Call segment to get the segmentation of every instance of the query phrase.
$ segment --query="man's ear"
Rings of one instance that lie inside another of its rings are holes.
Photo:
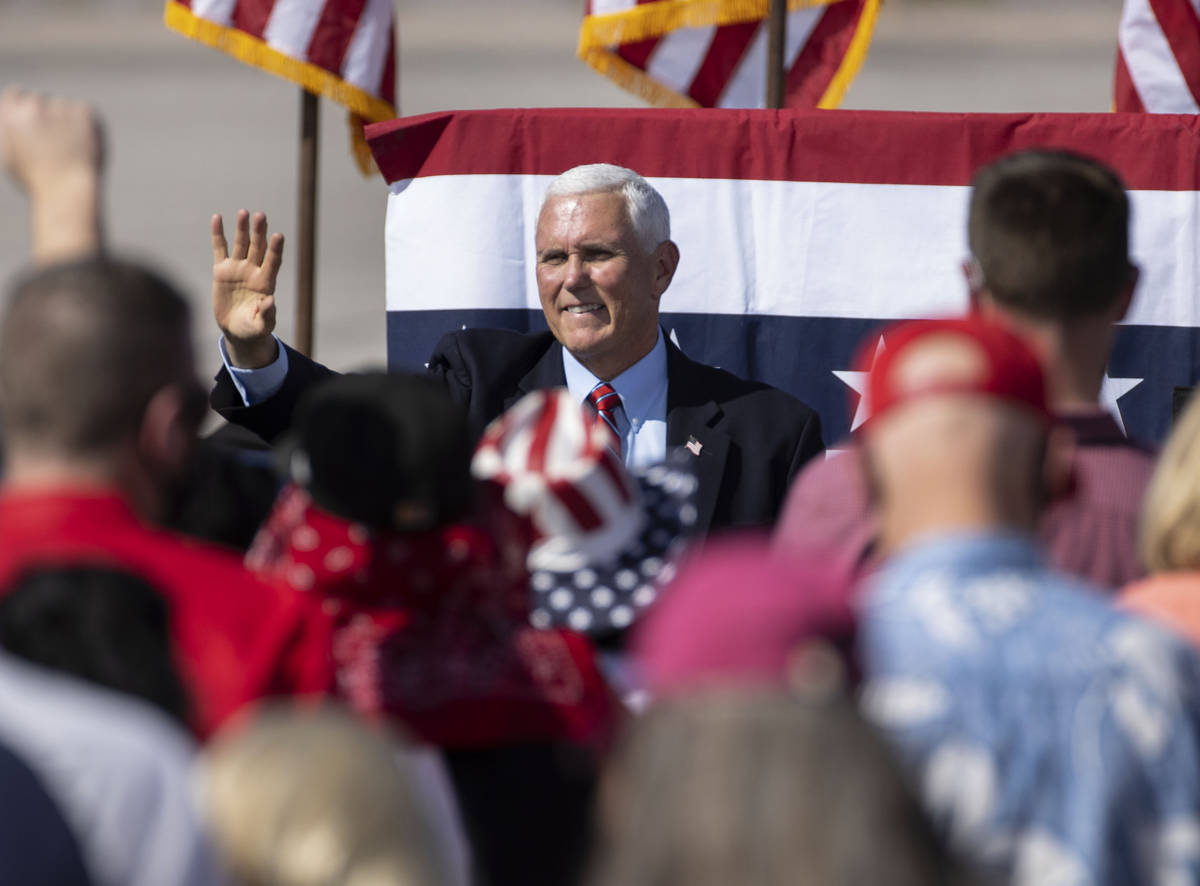
[[[657,246],[652,255],[654,274],[654,294],[656,300],[660,298],[670,285],[680,260],[680,251],[673,241],[667,240]]]
[[[970,309],[971,313],[978,313],[985,310],[985,305],[990,301],[983,275],[982,269],[977,259],[973,255],[963,260],[960,266],[967,286]]]
[[[1046,503],[1070,497],[1076,492],[1076,479],[1074,467],[1074,461],[1077,444],[1074,432],[1064,425],[1056,425],[1050,429],[1047,439],[1043,469],[1043,479]]]
[[[196,423],[189,399],[180,385],[171,384],[161,388],[152,395],[144,411],[138,434],[138,445],[140,456],[154,465],[172,472],[181,470],[191,450],[196,432]]]

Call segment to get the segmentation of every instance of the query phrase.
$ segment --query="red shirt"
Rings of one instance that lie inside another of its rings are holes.
[[[244,704],[271,694],[324,693],[332,684],[329,622],[314,604],[289,588],[264,582],[248,573],[236,558],[226,552],[142,524],[125,501],[113,492],[9,492],[0,494],[0,588],[6,587],[23,567],[91,562],[128,569],[161,591],[169,603],[176,660],[191,698],[193,725],[199,735],[207,736]]]

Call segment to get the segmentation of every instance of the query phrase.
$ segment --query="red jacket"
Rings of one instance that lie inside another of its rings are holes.
[[[330,622],[314,603],[292,589],[253,577],[234,556],[216,548],[143,525],[119,494],[102,492],[15,492],[0,493],[0,593],[22,569],[40,564],[95,563],[127,569],[161,591],[169,603],[176,660],[193,705],[193,727],[202,738],[210,733],[246,703],[268,695],[322,693],[331,688]]]

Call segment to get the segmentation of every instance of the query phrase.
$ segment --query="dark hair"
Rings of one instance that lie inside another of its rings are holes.
[[[980,169],[973,179],[967,238],[982,275],[982,285],[1001,304],[1035,318],[1064,320],[1093,315],[1108,309],[1131,282],[1132,267],[1128,252],[1129,202],[1122,182],[1114,171],[1092,159],[1065,151],[1031,150],[1008,155]]]
[[[120,569],[97,565],[56,566],[32,567],[19,575],[0,599],[0,646],[11,654],[40,665],[145,700],[184,724],[188,718],[188,698],[174,663],[171,647],[168,604],[164,597],[141,578]]]
[[[307,488],[317,505],[345,519],[357,521],[377,529],[422,529],[455,521],[467,511],[473,487],[470,472],[472,440],[463,411],[436,381],[420,376],[375,372],[337,377],[319,385],[299,405],[283,455],[291,478]],[[428,526],[397,525],[396,507],[401,501],[421,505],[428,511]]]
[[[895,886],[930,886],[967,882],[961,869],[938,839],[879,738],[844,696],[801,698],[782,691],[721,690],[663,701],[634,722],[610,769],[603,792],[601,833],[592,886],[784,886],[799,882],[815,885],[886,883]]]
[[[138,264],[102,256],[41,268],[17,282],[12,290],[0,333],[0,390],[3,394],[6,438],[65,455],[101,454],[137,430],[150,397],[167,384],[181,384],[198,423],[203,414],[203,397],[193,404],[199,386],[193,376],[187,303],[175,287],[158,274]]]

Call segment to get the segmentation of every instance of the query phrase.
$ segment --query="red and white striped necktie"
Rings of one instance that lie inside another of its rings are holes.
[[[599,419],[603,421],[613,435],[612,448],[619,456],[621,452],[621,437],[617,423],[616,411],[622,404],[620,396],[609,384],[601,382],[592,389],[587,398],[587,402],[594,408]]]

